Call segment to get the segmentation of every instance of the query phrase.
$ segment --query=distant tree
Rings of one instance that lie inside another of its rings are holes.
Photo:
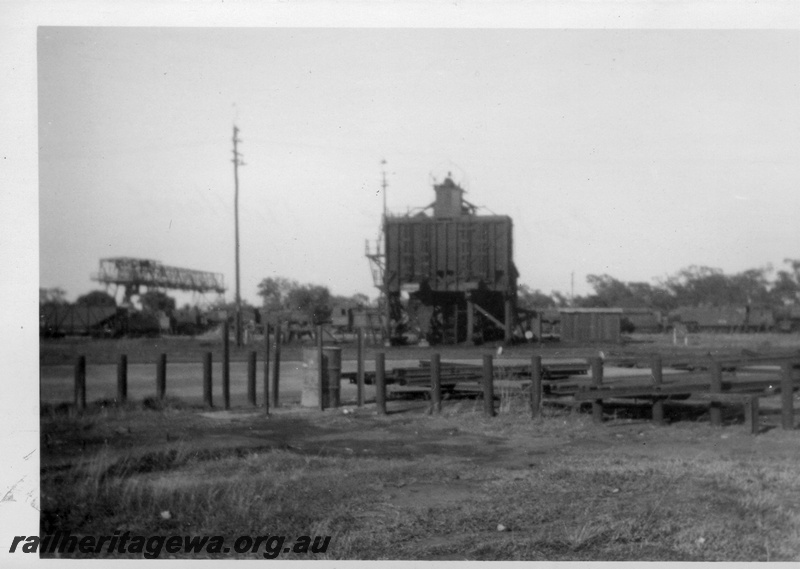
[[[787,304],[800,302],[800,284],[794,280],[793,276],[788,271],[779,271],[775,282],[770,292],[770,296],[774,304]]]
[[[315,323],[321,323],[327,321],[330,317],[333,298],[328,288],[323,286],[308,284],[301,285],[297,281],[281,277],[270,277],[262,280],[258,286],[258,293],[262,298],[264,308],[270,311],[285,310],[303,312]],[[362,295],[367,301],[367,297]]]
[[[370,301],[369,297],[365,294],[361,293],[356,293],[350,298],[353,302],[360,306],[370,306]]]
[[[81,296],[76,299],[76,304],[84,306],[99,307],[116,307],[117,305],[115,298],[106,292],[97,290],[88,293]]]
[[[552,297],[542,292],[538,289],[531,289],[528,285],[522,284],[518,285],[517,303],[520,308],[531,310],[542,308],[554,307],[558,304]]]
[[[680,306],[706,307],[740,306],[775,306],[800,302],[800,259],[785,259],[786,269],[777,272],[775,279],[770,278],[774,270],[771,265],[726,275],[721,269],[704,266],[688,266],[665,278],[655,280],[655,284],[644,282],[623,282],[607,274],[587,276],[587,281],[594,290],[593,294],[572,298],[572,304],[579,307],[604,307],[647,308],[668,312]],[[559,291],[552,291],[550,297],[559,306],[569,306],[570,300]],[[521,285],[519,294],[520,304],[524,306],[530,289]]]
[[[775,281],[770,291],[770,298],[774,304],[788,304],[800,302],[800,260],[790,259],[785,259],[784,262],[790,266],[789,270],[782,270],[778,271]]]
[[[673,298],[676,306],[727,306],[753,304],[769,304],[773,296],[770,291],[771,285],[768,275],[773,271],[770,266],[748,270],[732,275],[726,275],[721,269],[706,267],[691,266],[681,270],[661,283]]]
[[[655,286],[645,282],[623,282],[606,274],[601,275],[587,275],[587,282],[593,287],[595,294],[581,298],[576,304],[586,307],[611,307],[634,308],[648,308],[662,310],[669,310],[675,307],[674,298],[665,287]]]
[[[586,279],[588,283],[594,289],[595,294],[587,298],[587,304],[600,307],[606,307],[619,306],[630,298],[631,294],[626,285],[622,282],[606,274],[600,275],[589,274]]]
[[[728,305],[727,294],[727,278],[720,269],[703,266],[692,265],[679,271],[662,282],[662,286],[666,288],[675,299],[678,306],[699,306],[703,305],[714,306]]]
[[[43,288],[39,287],[39,300],[40,306],[45,305],[62,305],[67,304],[65,291],[59,287],[47,288]]]
[[[570,301],[568,297],[564,294],[559,291],[551,291],[550,297],[555,301],[556,306],[561,308],[570,306]]]
[[[312,320],[316,324],[322,323],[328,320],[331,314],[331,296],[329,291],[326,287],[318,285],[303,285],[289,291],[286,302],[288,308],[306,313]]]
[[[656,286],[643,282],[632,282],[627,284],[629,290],[632,296],[630,305],[623,305],[623,307],[646,307],[667,312],[677,307],[674,297],[664,287]]]
[[[263,307],[268,310],[279,310],[286,309],[288,296],[291,291],[301,287],[297,281],[281,277],[270,277],[264,279],[259,283],[257,294],[262,297]]]
[[[731,299],[731,304],[766,305],[771,302],[769,274],[773,271],[771,266],[767,266],[763,268],[746,270],[729,277],[729,296]]]
[[[162,291],[156,290],[149,290],[140,296],[139,300],[140,300],[143,310],[152,313],[159,312],[163,312],[167,315],[172,315],[176,308],[176,300]]]

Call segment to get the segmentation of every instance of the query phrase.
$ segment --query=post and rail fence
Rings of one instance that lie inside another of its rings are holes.
[[[569,395],[576,404],[591,403],[593,422],[602,423],[604,406],[619,400],[650,401],[653,424],[664,424],[664,406],[670,399],[691,397],[693,401],[709,403],[709,424],[716,427],[722,425],[722,405],[739,405],[744,407],[745,422],[753,433],[759,432],[759,398],[780,393],[780,426],[788,431],[795,428],[794,393],[800,386],[800,356],[745,358],[707,361],[705,370],[664,375],[664,357],[655,354],[643,363],[649,367],[649,374],[640,377],[605,380],[603,358],[590,358],[591,379],[582,380],[549,380],[540,355],[533,355],[527,368],[530,383],[520,383],[521,393],[528,397],[531,419],[541,418],[543,404],[554,397]],[[483,414],[490,418],[496,415],[494,386],[496,369],[493,354],[483,354],[481,366],[451,363],[443,366],[440,353],[432,353],[429,361],[409,375],[397,374],[397,368],[387,373],[385,351],[375,353],[375,369],[373,377],[376,410],[379,415],[387,415],[388,387],[397,377],[427,379],[417,384],[422,392],[427,390],[430,400],[428,413],[441,413],[444,383],[462,380],[473,383],[483,401]],[[273,337],[268,326],[265,331],[263,377],[264,405],[266,415],[279,406],[280,328],[276,326]],[[78,356],[74,368],[74,405],[79,412],[87,409],[86,356]],[[229,334],[223,328],[222,365],[222,392],[224,408],[230,410],[230,359]],[[365,405],[364,386],[367,381],[362,331],[358,340],[355,406]],[[212,353],[207,352],[202,355],[202,399],[204,407],[213,408]],[[128,357],[121,353],[116,365],[116,398],[118,405],[128,402]],[[256,388],[258,352],[252,351],[247,354],[246,396],[249,406],[258,406]],[[167,395],[167,353],[158,355],[155,373],[155,397],[163,401]],[[323,393],[323,363],[321,334],[318,334],[319,366],[319,393]],[[758,368],[748,373],[748,365],[778,364],[778,373]],[[319,409],[326,406],[320,395]],[[736,369],[743,375],[736,377]]]

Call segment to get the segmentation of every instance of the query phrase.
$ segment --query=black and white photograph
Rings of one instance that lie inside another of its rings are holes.
[[[34,10],[10,30],[7,70],[18,94],[6,94],[12,135],[3,139],[3,162],[10,166],[2,240],[9,281],[7,420],[0,524],[0,549],[11,566],[39,559],[180,560],[363,561],[688,562],[800,562],[800,10],[783,2],[745,3],[711,16],[712,4],[599,3],[591,9],[551,3],[375,3],[322,2],[295,5],[228,2],[193,13],[184,6],[138,15],[135,4],[111,4],[108,13]]]

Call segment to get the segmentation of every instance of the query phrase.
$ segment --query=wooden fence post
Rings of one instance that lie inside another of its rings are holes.
[[[204,354],[203,365],[203,398],[204,404],[208,407],[213,407],[212,382],[212,365],[213,357],[212,352],[207,352]]]
[[[167,354],[161,353],[157,364],[156,383],[157,399],[164,399],[166,395],[166,374]]]
[[[86,357],[82,355],[77,358],[74,370],[74,394],[75,404],[78,410],[81,411],[85,410],[86,406]]]
[[[430,412],[440,413],[442,405],[441,378],[441,368],[440,353],[435,353],[431,355],[430,369],[431,377],[431,403]]]
[[[603,359],[599,357],[594,357],[591,362],[593,385],[598,388],[602,387],[603,381]],[[598,423],[602,423],[603,419],[603,406],[602,399],[595,399],[592,403],[592,414],[593,422]]]
[[[530,397],[531,415],[532,419],[539,417],[541,412],[542,398],[542,361],[541,356],[537,355],[532,356],[531,376]]]
[[[759,409],[759,398],[756,396],[752,396],[749,400],[745,402],[745,422],[750,428],[751,434],[758,434],[760,430]]]
[[[483,354],[483,374],[482,381],[484,404],[484,414],[490,417],[495,416],[493,386],[493,356],[490,354]]]
[[[376,403],[378,414],[387,415],[386,402],[385,364],[385,352],[380,352],[376,354],[375,362],[376,372],[375,379]]]
[[[257,406],[256,391],[256,380],[257,358],[257,351],[250,351],[248,359],[247,377],[248,377],[247,389],[248,393],[248,401],[253,407]]]
[[[127,402],[127,354],[120,354],[117,366],[117,403],[121,405]]]
[[[272,378],[272,386],[271,395],[272,407],[276,409],[279,407],[279,393],[280,371],[281,347],[281,321],[277,322],[274,337],[274,347],[275,345]]]
[[[655,353],[651,358],[651,372],[653,379],[654,385],[661,385],[663,382],[663,364],[662,357]],[[652,407],[652,422],[658,425],[662,425],[664,421],[664,407],[662,398],[659,397],[654,400]]]
[[[319,398],[318,402],[319,410],[324,411],[325,407],[324,390],[325,364],[325,359],[323,350],[322,325],[316,325],[316,336],[317,358],[318,372],[317,376]]]
[[[362,407],[364,404],[364,381],[365,369],[364,360],[365,356],[364,343],[364,331],[361,327],[358,329],[357,348],[357,406]]]
[[[710,393],[721,393],[722,389],[722,367],[720,363],[715,361],[711,366],[710,389]],[[721,426],[722,422],[721,405],[719,401],[712,400],[710,404],[710,422],[712,426]]]
[[[264,369],[263,386],[264,400],[265,414],[269,415],[270,404],[269,397],[269,378],[270,356],[270,329],[269,324],[265,323],[264,326]]]
[[[785,430],[794,430],[793,387],[792,377],[793,371],[793,366],[794,362],[788,361],[782,364],[781,369],[781,389],[782,411],[782,428]]]
[[[226,410],[230,409],[230,352],[229,329],[227,319],[223,326],[223,358],[222,377],[223,401],[224,409]]]

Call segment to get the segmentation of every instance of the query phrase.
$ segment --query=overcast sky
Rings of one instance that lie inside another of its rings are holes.
[[[645,30],[98,28],[42,27],[38,32],[40,287],[64,287],[70,300],[100,286],[89,279],[102,257],[124,256],[156,259],[170,265],[223,273],[233,297],[234,265],[232,126],[238,124],[245,164],[239,171],[242,297],[257,304],[257,283],[265,277],[280,276],[328,286],[334,294],[376,293],[364,252],[365,240],[377,238],[382,211],[380,160],[386,159],[389,212],[400,213],[433,201],[432,176],[441,180],[448,171],[466,188],[468,201],[513,218],[515,257],[521,282],[544,291],[568,291],[573,270],[577,295],[590,292],[585,275],[607,273],[626,281],[653,281],[694,263],[734,272],[800,257],[800,36],[798,30]]]
[[[468,200],[515,219],[516,259],[522,282],[547,291],[569,289],[569,273],[576,271],[576,292],[587,292],[585,274],[607,272],[626,280],[647,280],[695,263],[736,271],[800,255],[797,223],[800,138],[798,3],[784,0],[617,1],[479,0],[443,1],[213,0],[67,0],[5,0],[0,3],[1,150],[0,261],[7,273],[0,281],[0,298],[9,320],[0,329],[4,367],[15,394],[0,417],[0,436],[9,487],[35,496],[39,478],[34,451],[39,443],[39,362],[36,285],[65,287],[71,300],[98,285],[89,279],[102,257],[128,255],[221,273],[234,284],[231,140],[233,121],[239,124],[247,166],[241,168],[243,295],[252,301],[260,278],[279,275],[328,285],[337,294],[374,290],[363,253],[364,239],[377,236],[380,214],[380,160],[389,162],[389,207],[397,213],[432,201],[431,177],[451,170],[469,189]],[[34,501],[6,501],[5,534],[36,533],[40,524]],[[112,29],[43,27],[52,26],[118,26]],[[732,31],[673,31],[690,27]]]

